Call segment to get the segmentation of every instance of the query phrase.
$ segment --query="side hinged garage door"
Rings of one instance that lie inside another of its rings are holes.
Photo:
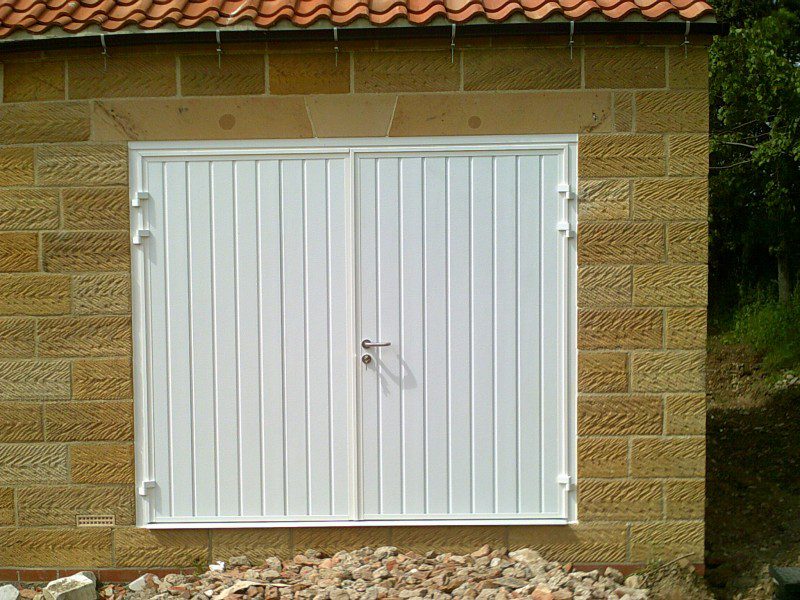
[[[346,140],[252,144],[133,144],[131,155],[135,365],[137,408],[138,521],[141,525],[321,523],[564,522],[574,518],[574,434],[575,264],[574,139],[540,138],[397,140]]]

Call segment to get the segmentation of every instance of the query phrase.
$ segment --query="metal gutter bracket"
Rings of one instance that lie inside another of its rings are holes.
[[[568,44],[570,52],[570,59],[573,60],[574,37],[575,22],[570,20],[570,25],[569,42]]]
[[[108,59],[108,54],[107,47],[105,39],[105,34],[101,32],[100,36],[100,40],[102,48],[101,55],[103,56],[104,64],[104,71],[107,71]]]
[[[451,54],[451,64],[455,63],[454,62],[455,43],[456,31],[456,24],[451,24],[451,42],[450,46]]]
[[[338,27],[333,27],[334,46],[335,60],[335,66],[338,66],[338,58],[340,49],[339,48],[338,31]]]
[[[684,54],[685,58],[688,57],[688,46],[690,45],[689,38],[690,29],[691,25],[691,21],[686,21],[685,26],[685,33],[684,40],[682,44],[684,50]]]

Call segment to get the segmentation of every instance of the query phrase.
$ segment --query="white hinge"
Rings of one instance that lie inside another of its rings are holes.
[[[142,243],[142,239],[145,238],[150,237],[150,229],[137,229],[133,236],[133,244],[138,245]]]
[[[559,221],[557,224],[557,230],[565,234],[565,237],[570,238],[574,237],[574,231],[571,227],[569,221]]]
[[[557,481],[559,485],[565,486],[566,491],[572,491],[576,488],[573,482],[572,476],[568,474],[561,474],[557,476]]]
[[[149,192],[145,191],[138,191],[135,195],[131,200],[131,205],[134,207],[140,207],[142,201],[149,200],[150,196]]]
[[[561,183],[557,185],[557,190],[559,194],[564,194],[568,200],[573,198],[571,187],[568,183]]]
[[[138,494],[141,496],[147,496],[150,490],[156,487],[156,482],[152,480],[145,480],[140,483],[138,490]]]

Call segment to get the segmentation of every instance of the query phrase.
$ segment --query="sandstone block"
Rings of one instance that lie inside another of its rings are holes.
[[[438,552],[452,552],[458,554],[468,553],[486,544],[492,547],[499,547],[503,545],[504,539],[504,528],[489,526],[449,527],[423,526],[425,527],[407,527],[397,528],[392,531],[391,543],[402,550],[423,553],[432,550]],[[386,535],[376,531],[377,535],[385,536]]]
[[[260,95],[266,93],[264,55],[226,54],[220,59],[215,54],[180,56],[180,70],[181,92],[182,96]]]
[[[660,176],[666,174],[666,160],[664,139],[661,135],[644,134],[622,135],[583,135],[579,141],[579,151],[581,159],[579,163],[579,178],[595,177],[619,177]]]
[[[37,175],[39,183],[43,185],[75,185],[79,186],[127,184],[127,149],[124,145],[112,144],[93,144],[91,145],[62,145],[42,147],[37,154]]]
[[[132,399],[133,391],[130,360],[126,359],[119,360],[81,360],[73,362],[72,375],[72,399],[79,400]]]
[[[702,349],[706,347],[706,309],[680,309],[667,309],[666,328],[666,344],[667,348],[684,349]]]
[[[43,441],[42,418],[42,409],[40,403],[26,402],[0,402],[0,443],[27,442]]]
[[[83,441],[133,441],[133,402],[107,402],[81,402],[49,403],[45,405],[45,436],[48,441],[62,441],[66,442]]]
[[[110,273],[108,274],[77,275],[72,278],[73,282],[72,292],[73,310],[75,314],[112,314],[125,315],[131,313],[131,290],[130,275],[126,273]]]
[[[89,571],[78,573],[51,581],[42,591],[45,600],[97,600],[96,580],[94,574]]]
[[[579,264],[600,263],[624,264],[658,262],[663,261],[665,244],[663,225],[656,223],[598,223],[590,222],[579,225],[578,246]]]
[[[99,187],[97,188],[73,188],[64,190],[62,204],[64,228],[73,230],[88,229],[114,229],[127,230],[129,226],[129,202],[127,189],[123,187]]]
[[[0,230],[39,230],[56,229],[59,225],[59,207],[58,192],[54,190],[30,188],[26,189],[10,189],[0,190]]]
[[[628,358],[625,352],[580,352],[578,362],[578,389],[582,392],[624,392],[628,390]]]
[[[112,357],[117,356],[126,357],[131,355],[131,327],[130,318],[118,316],[98,317],[91,316],[69,317],[55,317],[41,320],[38,325],[39,346],[39,355],[43,357]]]
[[[581,395],[578,402],[578,427],[579,435],[657,435],[662,433],[662,402],[660,397],[656,395]]]
[[[21,594],[15,585],[7,584],[0,587],[0,600],[17,600]]]
[[[633,193],[633,218],[639,220],[673,221],[692,220],[703,220],[707,219],[708,203],[708,187],[706,179],[684,179],[667,178],[663,179],[639,179],[634,182]]]
[[[378,547],[388,545],[389,541],[388,532],[380,531],[378,527],[357,527],[353,528],[301,528],[307,531],[294,530],[294,551],[299,553],[311,548],[317,549],[321,548],[323,552],[330,552],[333,548],[348,549],[352,550],[366,546]]]
[[[448,53],[431,51],[385,52],[358,53],[354,57],[354,85],[356,93],[385,92],[424,92],[458,90],[460,83],[460,73],[458,61],[452,63]]]
[[[133,444],[104,444],[74,444],[70,446],[70,457],[71,477],[72,483],[111,484],[134,484],[134,461]]]
[[[525,548],[532,548],[551,560],[586,563],[610,561],[621,562],[625,561],[626,545],[626,528],[624,524],[580,524],[565,526],[561,525],[553,526],[534,525],[530,526],[510,526],[508,533],[510,549]]]
[[[669,59],[669,88],[674,89],[697,89],[706,90],[709,84],[708,75],[708,50],[704,47],[691,47],[687,49],[675,47],[668,49]]]
[[[350,90],[350,54],[345,54],[338,56],[338,65],[335,54],[328,52],[301,54],[288,54],[274,53],[269,55],[269,89],[271,94],[348,94]],[[352,113],[346,119],[357,122],[362,119],[363,115]]]
[[[637,562],[645,562],[659,559],[664,560],[674,559],[688,554],[691,562],[703,561],[704,543],[704,525],[702,521],[674,522],[635,524],[631,526],[630,539],[630,560]]]
[[[586,88],[664,88],[666,84],[666,56],[663,48],[645,47],[632,47],[590,47],[585,50],[585,72]]]
[[[321,94],[306,97],[305,101],[316,137],[356,137],[383,136],[387,135],[397,100],[397,96],[393,94]],[[358,119],[351,118],[354,115],[359,115]]]
[[[580,488],[578,513],[581,520],[626,521],[630,520],[637,521],[660,519],[662,515],[661,483],[656,481],[630,480],[621,481],[585,479],[581,481]]]
[[[5,360],[1,360],[0,365],[0,399],[16,400],[20,399],[64,399],[70,396],[70,364],[66,361]]]
[[[70,282],[69,277],[60,275],[42,274],[0,274],[0,315],[54,315],[68,313],[70,309]]]
[[[708,259],[708,227],[705,221],[700,222],[672,223],[667,226],[667,234],[668,256],[670,262],[699,263],[706,263]]]
[[[276,529],[217,529],[211,531],[212,561],[226,561],[233,556],[246,556],[254,563],[259,563],[272,556],[289,558],[292,553],[290,541],[290,529]],[[295,530],[298,534],[300,530]],[[308,546],[316,548],[318,546]]]
[[[181,567],[208,560],[209,532],[201,530],[149,530],[124,527],[114,529],[114,539],[116,566],[141,568],[156,567]]]
[[[468,92],[447,94],[399,94],[389,136],[396,136],[513,134],[596,132],[611,131],[612,122],[611,92],[576,90],[570,91],[511,92],[499,94],[472,93]]]
[[[0,106],[0,139],[9,144],[18,143],[22,144],[35,143],[74,142],[88,140],[90,134],[89,103],[79,102],[48,102],[46,103],[25,103]]]
[[[666,433],[672,435],[704,435],[706,431],[705,423],[706,419],[706,399],[704,394],[666,394],[665,399],[665,417]]]
[[[578,470],[582,478],[592,477],[599,478],[609,478],[626,477],[628,473],[628,440],[622,437],[604,438],[578,437]]]
[[[22,62],[8,62],[4,64],[3,75],[3,94],[4,102],[20,102],[65,99],[65,85],[64,81],[65,65],[63,61],[43,61],[34,63]]]
[[[579,213],[579,220],[585,221],[625,220],[629,218],[630,190],[630,182],[622,180],[593,180],[589,179],[579,181],[579,201],[578,205]]]
[[[176,57],[168,54],[149,54],[148,53],[117,54],[105,64],[100,55],[68,60],[68,98],[140,97],[145,96],[171,96],[176,94]]]
[[[77,515],[115,515],[117,525],[133,525],[135,520],[135,509],[134,504],[135,492],[132,487],[94,485],[90,486],[63,486],[52,486],[23,487],[18,489],[18,507],[20,519],[20,526],[75,526]]]
[[[114,271],[128,271],[130,266],[129,235],[125,232],[85,232],[79,233],[59,232],[43,234],[43,250],[45,270],[53,272]]]
[[[657,438],[636,438],[632,441],[631,456],[631,476],[636,477],[703,477],[705,473],[705,437],[659,437]]]
[[[614,93],[614,132],[630,132],[633,130],[634,108],[634,93],[630,92],[622,92],[618,91]]]
[[[19,186],[32,185],[34,182],[34,151],[33,147],[7,147],[0,149],[0,186]]]
[[[578,348],[583,349],[642,349],[661,348],[663,323],[662,311],[658,309],[632,309],[579,309],[578,314]]]
[[[35,350],[35,322],[33,319],[15,318],[2,318],[0,321],[0,358],[32,358]]]
[[[39,262],[38,251],[38,236],[34,233],[0,233],[0,272],[14,272],[37,271]]]
[[[633,352],[631,363],[631,384],[634,391],[652,392],[687,391],[703,391],[705,387],[705,351],[672,351],[650,352]]]
[[[5,485],[32,484],[52,484],[66,482],[67,472],[67,446],[60,444],[12,444],[0,444],[0,484]],[[3,562],[0,558],[0,564],[12,565],[17,563]],[[0,557],[3,552],[0,548]]]
[[[708,137],[705,133],[701,135],[671,135],[668,140],[669,154],[669,176],[708,176],[708,160],[709,154]]]
[[[708,95],[706,91],[641,91],[636,93],[636,131],[653,133],[662,132],[691,132],[704,133],[708,131]]]
[[[654,306],[705,306],[707,302],[707,267],[703,265],[636,265],[633,269],[633,301],[635,305]]]
[[[632,297],[632,268],[628,266],[588,265],[580,265],[578,269],[578,306],[583,307],[626,306],[630,305]]]
[[[556,89],[579,88],[581,80],[580,61],[571,60],[568,49],[538,48],[510,48],[506,49],[489,49],[467,50],[463,52],[464,89],[470,91]]]
[[[668,480],[664,483],[666,516],[669,519],[703,519],[705,510],[705,479],[694,479],[692,480]]]
[[[111,530],[106,528],[77,529],[55,528],[22,528],[0,530],[0,564],[19,567],[54,567],[61,568],[90,567],[94,568],[110,566],[112,558],[111,537]]]
[[[16,524],[15,512],[14,488],[0,488],[0,525],[5,526],[11,526]]]

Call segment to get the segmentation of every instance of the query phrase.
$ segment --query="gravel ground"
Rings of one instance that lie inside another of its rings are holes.
[[[251,565],[247,557],[232,557],[222,570],[210,570],[198,576],[168,575],[162,581],[150,574],[131,584],[139,591],[111,586],[101,589],[100,596],[116,600],[170,600],[177,597],[187,600],[259,600],[263,598],[289,598],[326,600],[436,598],[492,599],[529,598],[536,600],[586,600],[590,599],[643,600],[651,598],[647,589],[629,586],[641,585],[643,578],[635,576],[624,579],[621,573],[612,569],[587,572],[572,571],[568,566],[546,560],[533,550],[524,549],[508,553],[485,546],[468,555],[400,553],[395,547],[364,548],[327,557],[312,549],[289,560],[270,558],[260,565]]]

